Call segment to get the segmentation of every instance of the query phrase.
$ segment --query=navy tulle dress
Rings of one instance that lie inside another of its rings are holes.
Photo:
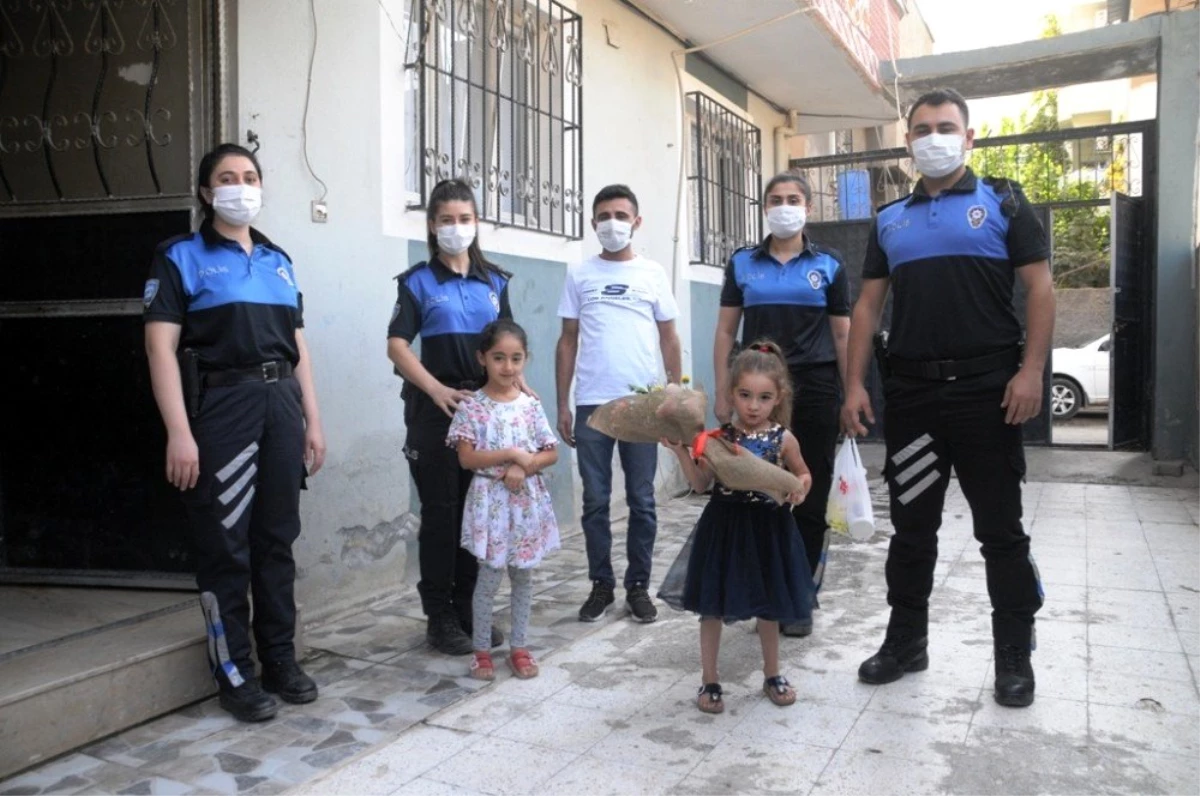
[[[711,499],[667,575],[657,596],[675,609],[695,612],[705,618],[720,618],[728,622],[757,618],[787,622],[810,620],[815,590],[803,543],[790,510],[761,493],[730,490],[716,482]],[[721,428],[725,439],[738,444],[748,452],[779,466],[784,429],[778,426],[748,435],[727,424]]]

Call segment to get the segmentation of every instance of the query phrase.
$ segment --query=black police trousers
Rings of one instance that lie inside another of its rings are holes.
[[[479,563],[474,555],[460,546],[463,511],[473,472],[460,467],[456,450],[447,446],[446,440],[450,419],[442,417],[434,419],[414,419],[409,427],[405,451],[420,503],[419,558],[420,577],[418,588],[424,613],[431,617],[453,611],[461,618],[469,620]]]
[[[805,501],[793,508],[793,515],[800,532],[815,585],[820,588],[824,572],[829,530],[825,517],[829,492],[832,484],[832,472],[839,430],[839,416],[841,404],[840,377],[836,363],[829,363],[791,370],[794,393],[791,429],[799,443],[802,456],[810,471],[812,487]]]
[[[205,389],[198,417],[190,422],[199,450],[200,475],[196,487],[183,494],[193,532],[199,590],[216,596],[230,659],[244,678],[254,677],[250,635],[252,594],[254,635],[261,662],[294,660],[295,603],[294,598],[295,565],[291,548],[300,533],[299,494],[304,482],[304,426],[300,386],[294,377],[272,382],[258,381]],[[222,662],[213,661],[215,672]]]
[[[992,610],[995,643],[1032,647],[1034,616],[1043,601],[1040,580],[1030,552],[1030,540],[1022,526],[1021,484],[1026,473],[1021,427],[1006,424],[1001,406],[1006,385],[1016,370],[1006,369],[944,383],[892,376],[885,384],[886,478],[889,486],[891,517],[895,532],[890,544],[886,572],[893,627],[905,624],[922,635],[927,631],[928,601],[931,591],[945,494],[953,467],[972,513],[975,538],[980,541]]]

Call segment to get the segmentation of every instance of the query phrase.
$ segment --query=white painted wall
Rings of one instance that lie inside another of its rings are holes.
[[[401,450],[404,438],[399,384],[385,355],[387,323],[395,295],[394,276],[408,267],[408,240],[425,238],[424,212],[406,209],[413,197],[404,190],[405,119],[404,114],[404,45],[384,14],[386,9],[403,36],[409,0],[351,3],[316,0],[318,38],[308,115],[308,152],[312,167],[327,185],[328,224],[311,223],[309,203],[323,192],[306,167],[303,152],[303,111],[313,27],[311,17],[286,0],[258,0],[238,3],[238,135],[242,143],[249,128],[259,134],[266,202],[258,225],[293,256],[306,305],[306,325],[329,450],[326,466],[302,498],[304,531],[297,545],[298,597],[311,621],[398,585],[405,570],[404,524],[409,507],[410,479]],[[691,275],[687,262],[687,217],[677,215],[681,136],[680,93],[671,53],[682,45],[615,0],[580,0],[572,4],[584,17],[584,193],[587,201],[607,183],[626,182],[639,196],[644,225],[634,239],[637,251],[671,270],[683,315],[679,322],[687,372],[692,356],[711,357],[710,350],[692,351],[689,316]],[[479,233],[487,250],[568,264],[600,249],[592,233],[581,242],[483,224]],[[764,180],[769,179],[774,161],[774,129],[787,120],[753,95],[746,116],[762,129]],[[674,466],[661,468],[660,487],[667,489],[677,482]],[[604,22],[619,32],[617,48],[608,45]],[[685,74],[684,89],[714,92]],[[548,356],[553,342],[541,341],[538,348]],[[675,246],[677,217],[680,222],[680,247]]]

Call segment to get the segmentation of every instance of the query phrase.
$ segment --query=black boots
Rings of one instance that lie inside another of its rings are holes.
[[[911,633],[900,633],[890,629],[878,653],[864,662],[859,669],[859,679],[866,683],[876,685],[890,683],[900,679],[906,673],[922,671],[928,668],[927,639],[925,635],[915,636]]]
[[[884,642],[878,653],[864,662],[859,669],[859,679],[866,683],[876,685],[889,683],[900,679],[905,673],[923,671],[928,668],[929,662],[927,651],[928,620],[926,612],[893,606]]]
[[[1028,645],[995,644],[995,673],[994,698],[1000,705],[1012,707],[1026,707],[1034,702],[1035,681],[1031,663],[1031,653]]]
[[[269,720],[275,717],[278,707],[276,700],[264,692],[256,679],[250,678],[244,681],[242,685],[234,687],[222,679],[219,680],[219,705],[238,720],[245,722],[259,722]]]
[[[464,630],[457,615],[452,609],[429,617],[427,624],[427,641],[436,650],[445,654],[454,655],[466,655],[473,652],[473,644],[471,639]]]
[[[316,684],[294,660],[274,662],[263,663],[262,687],[264,691],[276,694],[284,701],[293,704],[304,704],[316,701],[318,694],[318,688]]]

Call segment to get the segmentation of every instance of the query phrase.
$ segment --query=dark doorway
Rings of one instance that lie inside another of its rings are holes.
[[[0,410],[0,582],[110,583],[115,586],[189,584],[192,567],[181,501],[164,479],[165,436],[150,389],[142,336],[141,294],[155,244],[193,228],[194,155],[211,144],[221,105],[214,33],[218,5],[210,0],[185,0],[173,3],[6,3],[0,47],[0,246],[6,267],[0,270],[0,366],[6,375]]]

